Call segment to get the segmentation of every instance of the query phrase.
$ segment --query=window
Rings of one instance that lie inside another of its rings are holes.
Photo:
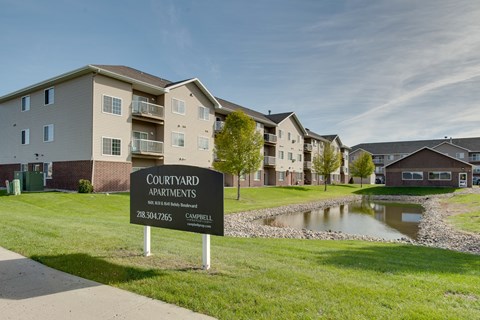
[[[55,125],[51,124],[43,127],[43,141],[46,142],[52,142],[54,139],[54,126]]]
[[[208,108],[201,106],[198,107],[199,115],[199,119],[204,120],[209,120],[209,117],[210,113]]]
[[[184,133],[176,132],[172,132],[172,146],[180,147],[184,147],[185,145],[185,137]]]
[[[288,132],[287,135],[287,139],[290,140],[291,140],[291,136],[292,136],[290,132]]]
[[[30,96],[28,95],[21,98],[21,110],[22,112],[31,110],[30,109]]]
[[[44,94],[44,103],[45,105],[49,105],[54,103],[54,89],[53,87],[51,88],[45,89]]]
[[[43,171],[46,179],[52,179],[53,167],[52,162],[48,162],[50,163],[44,163],[43,166]]]
[[[201,150],[208,150],[209,148],[209,138],[207,137],[199,136],[198,139],[198,148]]]
[[[263,124],[262,124],[258,122],[256,122],[256,130],[262,130],[263,128]]]
[[[387,155],[387,160],[391,161],[394,160],[394,155]]]
[[[464,159],[465,158],[465,154],[462,152],[460,153],[456,153],[456,158],[459,159]]]
[[[402,180],[423,180],[423,172],[402,172]]]
[[[284,151],[279,151],[278,156],[279,159],[284,159]]]
[[[185,102],[174,98],[172,98],[172,112],[178,114],[185,115],[186,113],[186,111]]]
[[[104,95],[103,98],[103,112],[112,114],[117,115],[121,115],[122,113],[122,101],[120,98]]]
[[[148,133],[144,132],[133,131],[133,139],[137,139],[148,140]]]
[[[297,156],[297,161],[301,161],[300,162],[302,161],[302,156],[303,155],[299,154]]]
[[[243,181],[247,180],[246,179],[246,174],[244,173],[243,172],[240,176],[240,180]]]
[[[451,172],[441,171],[437,171],[439,172],[429,172],[428,175],[428,179],[431,180],[451,180]]]
[[[29,129],[25,129],[21,131],[21,144],[24,145],[28,145],[29,143],[29,138],[30,134],[29,133]]]
[[[289,152],[288,151],[288,155],[286,156],[288,156],[288,160],[293,160],[293,153]]]
[[[283,137],[283,130],[279,129],[278,135],[280,139]]]
[[[101,140],[103,140],[102,153],[104,155],[109,155],[120,156],[121,154],[121,141],[120,139],[110,138],[105,138],[105,137]]]
[[[480,172],[480,166],[474,166],[473,169],[473,173],[479,174]]]
[[[261,179],[261,170],[259,170],[255,172],[254,177],[254,181],[260,181]]]
[[[284,181],[285,177],[285,173],[284,171],[280,171],[279,174],[279,181]]]
[[[21,165],[21,170],[19,170],[25,172],[28,171],[28,164],[24,163],[22,164]]]
[[[303,176],[303,173],[302,172],[298,172],[297,174],[296,172],[296,177],[297,181],[301,181]]]

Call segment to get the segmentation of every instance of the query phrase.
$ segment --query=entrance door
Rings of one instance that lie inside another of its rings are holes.
[[[467,177],[468,177],[467,173],[459,173],[459,187],[467,187],[468,183],[467,185]]]
[[[264,185],[269,185],[269,180],[268,173],[265,169],[264,174]]]

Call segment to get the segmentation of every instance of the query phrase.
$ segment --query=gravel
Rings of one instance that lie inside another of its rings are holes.
[[[406,237],[392,240],[369,236],[349,234],[341,232],[333,232],[315,231],[304,229],[300,230],[287,227],[276,227],[260,225],[252,221],[291,213],[302,212],[345,204],[361,200],[363,196],[350,196],[339,199],[333,199],[303,204],[297,204],[273,208],[236,213],[225,216],[225,235],[235,237],[266,238],[316,239],[327,240],[356,240],[403,243],[448,249],[480,255],[480,235],[463,232],[453,228],[445,222],[447,216],[452,213],[442,211],[440,205],[441,199],[452,197],[452,193],[445,195],[421,196],[371,196],[370,199],[397,202],[419,203],[424,207],[425,211],[419,225],[419,235],[418,240],[413,240]],[[480,188],[465,189],[462,193],[480,193]]]

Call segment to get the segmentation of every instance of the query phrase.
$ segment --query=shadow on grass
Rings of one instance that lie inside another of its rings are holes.
[[[161,270],[145,269],[131,267],[114,264],[99,258],[93,257],[87,254],[77,253],[79,254],[71,254],[51,256],[41,256],[35,255],[30,258],[55,269],[84,278],[106,284],[122,283],[160,276],[164,274]]]
[[[354,194],[365,195],[404,195],[421,196],[439,194],[453,193],[456,189],[455,188],[441,187],[391,187],[379,186],[365,189],[358,190],[353,192]]]
[[[401,274],[406,273],[432,273],[455,274],[476,274],[480,277],[480,256],[462,253],[441,249],[407,245],[396,246],[384,245],[371,245],[367,246],[345,250],[326,252],[321,253],[317,261],[322,264],[330,264],[338,267],[373,271],[383,273]]]

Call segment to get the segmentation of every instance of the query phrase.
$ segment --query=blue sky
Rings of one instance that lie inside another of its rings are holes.
[[[42,1],[30,0],[0,0],[0,96],[57,75],[90,64],[115,64],[126,65],[174,81],[198,77],[214,95],[265,113],[295,112],[305,127],[320,134],[339,134],[344,143],[351,146],[364,142],[480,136],[480,3],[476,1],[414,0],[365,1],[317,0],[246,0],[240,1],[202,0],[113,1],[89,0]]]

